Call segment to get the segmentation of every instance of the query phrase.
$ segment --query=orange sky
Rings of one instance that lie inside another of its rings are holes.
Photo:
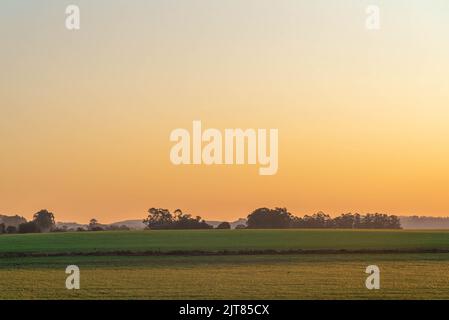
[[[71,32],[64,29],[64,4],[46,0],[34,3],[18,0],[2,2],[0,13],[0,214],[19,214],[29,218],[39,209],[46,208],[54,212],[57,220],[86,222],[93,217],[105,222],[144,217],[149,207],[180,208],[187,212],[210,219],[232,220],[246,215],[259,206],[285,206],[298,215],[309,214],[321,210],[333,215],[345,212],[383,212],[392,214],[449,216],[449,81],[449,42],[449,2],[441,0],[381,2],[382,30],[369,33],[364,27],[364,1],[347,1],[343,4],[315,1],[281,0],[216,1],[194,0],[174,2],[161,1],[143,2],[71,1],[81,6],[81,31]],[[176,128],[191,128],[193,120],[201,120],[205,128],[279,128],[279,170],[275,176],[258,176],[258,166],[175,166],[171,164],[169,133]]]

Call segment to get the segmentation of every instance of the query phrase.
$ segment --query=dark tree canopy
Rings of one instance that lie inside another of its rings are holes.
[[[18,232],[21,233],[39,233],[41,230],[38,225],[35,221],[31,221],[29,222],[23,223],[19,225]]]
[[[377,213],[364,215],[348,213],[333,218],[323,212],[319,212],[310,216],[298,217],[288,213],[287,209],[283,208],[267,209],[269,208],[261,208],[256,210],[248,216],[248,228],[256,229],[259,228],[328,228],[351,229],[401,229],[400,219],[397,216]]]
[[[215,228],[218,229],[231,229],[231,226],[229,222],[222,222]]]
[[[15,226],[9,225],[11,226],[6,227],[6,233],[11,234],[13,234],[17,232],[17,228]]]
[[[89,231],[104,231],[104,230],[103,226],[99,223],[97,219],[93,218],[92,218],[89,223],[88,228]]]
[[[273,209],[265,208],[259,208],[252,212],[248,217],[247,224],[248,228],[252,229],[259,228],[289,228],[293,218],[292,214],[288,212],[286,208],[277,208]]]
[[[169,210],[160,208],[150,208],[148,211],[148,217],[142,221],[145,223],[149,229],[209,229],[213,227],[209,225],[199,216],[193,217],[189,214],[184,214],[180,209],[176,209],[172,215]]]
[[[33,215],[33,221],[37,226],[41,232],[47,232],[51,230],[55,225],[55,219],[53,213],[49,212],[50,211],[43,209],[45,210],[41,210]]]

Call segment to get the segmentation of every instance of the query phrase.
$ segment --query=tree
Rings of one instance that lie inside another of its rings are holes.
[[[175,216],[170,226],[171,229],[209,229],[213,227],[209,225],[199,216],[195,216],[194,218],[189,214],[185,214],[179,209],[178,208],[175,212]]]
[[[92,218],[89,222],[88,229],[91,230],[97,227],[98,227],[98,220],[94,218]]]
[[[354,215],[354,221],[353,228],[356,229],[360,229],[361,227],[361,215],[357,213],[355,214]]]
[[[229,222],[222,222],[215,228],[218,229],[231,229],[231,226]]]
[[[242,224],[238,224],[235,228],[236,229],[246,229],[246,225]]]
[[[397,216],[393,215],[391,215],[388,220],[388,224],[391,229],[402,229],[401,225],[400,220]]]
[[[252,229],[257,228],[289,228],[293,219],[293,215],[288,212],[286,208],[277,208],[273,209],[263,208],[259,208],[252,212],[248,217],[247,224],[248,228]]]
[[[176,209],[172,215],[167,209],[157,208],[152,208],[148,210],[148,217],[142,221],[147,225],[148,229],[209,229],[213,227],[209,225],[199,216],[197,216],[194,218],[189,214],[184,214],[180,209]]]
[[[6,228],[6,233],[11,234],[13,234],[17,232],[17,227],[11,225],[7,227]]]
[[[19,225],[18,232],[19,233],[37,233],[41,232],[41,230],[37,223],[35,221],[31,221],[29,222],[23,223]]]
[[[4,223],[0,223],[0,234],[1,234],[5,233],[6,229],[5,224]]]
[[[36,225],[39,228],[40,232],[47,232],[51,230],[55,225],[55,223],[54,214],[44,209],[45,210],[41,210],[33,215],[33,221]]]
[[[355,218],[354,214],[348,213],[347,214],[343,214],[335,218],[334,219],[334,224],[336,228],[349,229],[350,229],[354,228]]]
[[[97,219],[93,218],[92,218],[89,223],[88,228],[89,231],[102,231],[104,230],[100,225]]]
[[[173,221],[173,217],[169,211],[170,210],[159,208],[150,208],[148,211],[148,217],[142,221],[145,223],[149,229],[160,229],[167,228],[171,225]],[[176,213],[179,215],[181,211],[177,208]]]
[[[332,225],[332,220],[330,216],[320,211],[321,212],[319,212],[315,214],[310,217],[311,226],[309,227],[314,228],[324,228],[331,227]]]
[[[176,209],[173,214],[173,215],[172,219],[175,220],[179,220],[181,217],[182,219],[183,213],[181,209]]]

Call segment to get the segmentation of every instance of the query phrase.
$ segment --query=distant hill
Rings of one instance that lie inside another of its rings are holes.
[[[146,227],[143,223],[141,219],[137,220],[127,220],[116,222],[109,224],[99,224],[97,225],[101,227],[114,226],[119,227],[124,225],[130,229],[137,230],[141,230],[145,228]],[[64,227],[68,229],[72,229],[76,230],[78,228],[88,229],[88,224],[82,224],[74,222],[57,222],[56,225],[59,229]]]
[[[237,220],[232,222],[229,222],[231,226],[232,229],[235,229],[237,225],[246,225],[247,220],[243,218],[241,218]],[[218,226],[221,223],[225,221],[206,221],[206,223],[214,227],[214,228]]]
[[[120,227],[118,226],[120,226],[124,225],[131,229],[137,230],[141,230],[145,228],[147,226],[141,221],[144,219],[140,219],[138,220],[127,220],[116,222],[109,225]]]
[[[146,228],[146,226],[142,221],[142,219],[137,219],[133,220],[127,220],[111,223],[110,225],[116,226],[120,226],[124,225],[131,229],[138,230],[142,230]],[[240,218],[242,219],[235,220],[237,221],[230,222],[232,228],[234,229],[237,225],[241,224],[246,225],[246,219]],[[218,226],[222,221],[206,221],[206,223],[214,227]]]
[[[81,224],[74,222],[56,222],[56,227],[61,228],[73,229],[75,230],[78,228],[88,229],[88,225],[86,224]]]
[[[399,216],[401,224],[404,229],[449,229],[449,217],[439,217],[417,216]]]
[[[137,219],[133,220],[126,220],[112,223],[109,225],[116,226],[120,226],[124,225],[131,229],[136,230],[142,230],[146,228],[146,226],[142,221],[142,219]],[[246,219],[241,218],[233,222],[230,222],[231,226],[231,228],[235,228],[237,225],[241,224],[246,225]],[[206,221],[206,223],[214,227],[219,226],[217,225],[224,221]]]
[[[4,223],[5,225],[5,227],[12,226],[17,227],[22,223],[24,223],[28,221],[23,217],[16,215],[11,216],[5,215],[0,215],[0,223]]]

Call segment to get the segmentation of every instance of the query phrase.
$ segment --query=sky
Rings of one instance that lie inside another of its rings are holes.
[[[149,207],[177,209],[212,220],[232,220],[246,216],[258,207],[287,207],[293,214],[302,215],[323,211],[331,215],[349,212],[379,212],[402,215],[449,216],[449,40],[449,2],[445,0],[340,0],[225,0],[117,0],[111,1],[1,0],[0,13],[0,214],[18,214],[29,218],[43,207],[55,213],[56,220],[86,222],[92,217],[104,222],[144,218]],[[255,165],[175,166],[170,161],[170,132],[177,128],[191,129],[193,120],[200,120],[205,128],[275,128],[279,130],[279,170],[275,176],[260,176]],[[65,27],[65,7],[70,4],[79,5],[81,12],[81,30],[69,32]],[[378,5],[381,13],[381,30],[371,32],[365,28],[365,7],[370,4]]]

